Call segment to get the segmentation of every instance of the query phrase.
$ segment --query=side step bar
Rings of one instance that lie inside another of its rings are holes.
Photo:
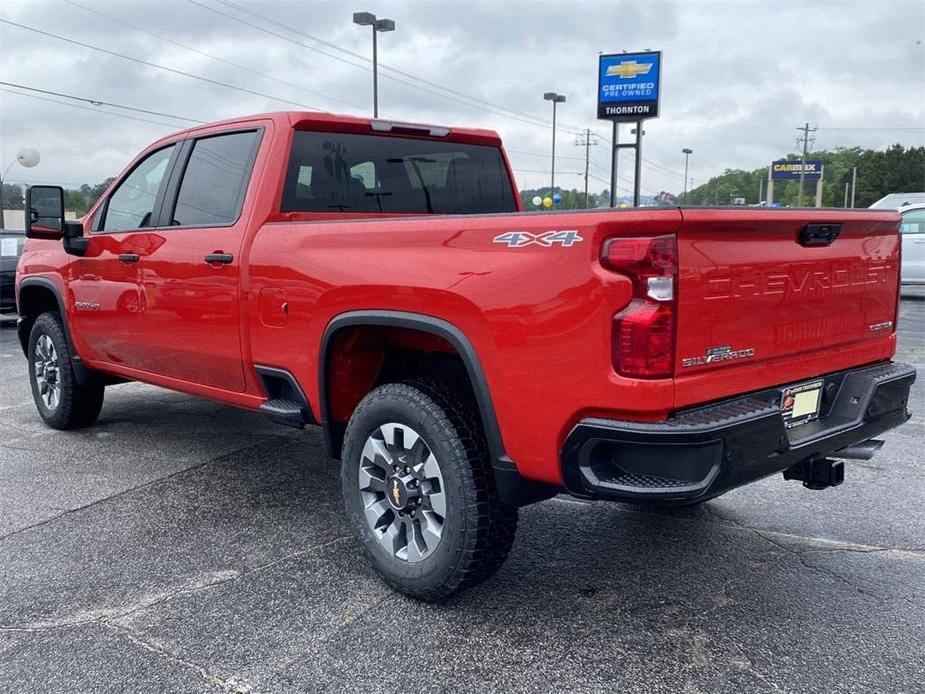
[[[293,375],[287,370],[257,365],[255,367],[269,400],[260,406],[260,412],[276,423],[297,428],[301,428],[308,424],[315,424],[311,409],[304,393]]]
[[[272,399],[260,406],[260,412],[276,423],[289,426],[300,428],[311,422],[305,419],[303,406],[296,402],[284,399]]]

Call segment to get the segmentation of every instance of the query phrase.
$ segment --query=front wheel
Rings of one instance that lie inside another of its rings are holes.
[[[488,578],[500,567],[512,547],[517,521],[517,508],[500,503],[494,484],[488,452],[477,415],[467,397],[459,397],[437,380],[383,385],[367,395],[355,410],[346,430],[342,470],[342,487],[348,521],[364,555],[389,584],[405,594],[423,600],[439,600]]]
[[[70,350],[59,314],[50,312],[39,315],[32,327],[28,344],[28,352],[30,383],[34,401],[39,414],[48,425],[57,429],[71,429],[89,425],[95,422],[101,410],[104,396],[104,388],[100,386],[90,387],[82,386],[77,382],[71,362]]]

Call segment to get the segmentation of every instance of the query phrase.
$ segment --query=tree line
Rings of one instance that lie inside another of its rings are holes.
[[[848,189],[848,203],[850,207],[853,168],[857,168],[855,207],[867,207],[889,193],[925,191],[925,147],[906,147],[896,144],[884,150],[863,149],[859,147],[841,148],[808,152],[807,159],[823,161],[824,166],[822,204],[827,207],[842,207],[845,202],[846,184]],[[750,171],[729,169],[688,192],[686,200],[680,195],[681,204],[704,205],[729,205],[736,197],[743,197],[747,204],[756,204],[766,199],[767,187],[767,166]],[[796,206],[799,193],[799,180],[779,180],[774,182],[774,200],[782,206]],[[817,181],[808,179],[804,181],[803,205],[813,205]],[[799,162],[800,156],[791,153],[785,159]]]
[[[75,212],[78,217],[84,215],[109,186],[113,179],[111,176],[102,182],[95,185],[83,184],[77,189],[64,189],[64,205],[66,210]],[[11,184],[3,183],[2,190],[3,208],[9,210],[22,210],[24,201],[24,188],[19,184]]]

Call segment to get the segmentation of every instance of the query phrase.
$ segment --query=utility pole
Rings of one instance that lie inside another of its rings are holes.
[[[762,202],[763,198],[763,187],[764,181],[763,176],[759,176],[759,193],[757,201],[759,205]]]
[[[851,199],[851,208],[853,209],[855,206],[855,196],[856,190],[857,172],[857,168],[855,165],[852,169]]]
[[[590,129],[586,129],[585,134],[576,136],[575,146],[585,146],[584,188],[585,209],[589,209],[589,195],[588,190],[589,170],[590,146],[599,144],[597,136],[591,134]]]
[[[801,166],[799,182],[799,188],[797,202],[797,207],[801,207],[803,195],[806,160],[809,143],[809,134],[815,132],[816,128],[810,128],[808,122],[802,127],[796,129],[803,132],[802,141],[802,151]]]
[[[848,197],[849,185],[847,181],[845,182],[844,203],[844,208],[848,208]]]

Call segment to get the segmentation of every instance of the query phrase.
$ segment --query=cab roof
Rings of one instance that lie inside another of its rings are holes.
[[[282,128],[331,130],[337,132],[367,132],[371,134],[391,133],[419,137],[428,137],[496,146],[501,144],[500,136],[494,131],[486,129],[451,127],[400,121],[392,119],[372,119],[342,114],[308,111],[279,111],[241,116],[197,125],[164,137],[162,140],[175,139],[179,136],[187,136],[221,127],[248,123],[257,120],[272,120]]]

